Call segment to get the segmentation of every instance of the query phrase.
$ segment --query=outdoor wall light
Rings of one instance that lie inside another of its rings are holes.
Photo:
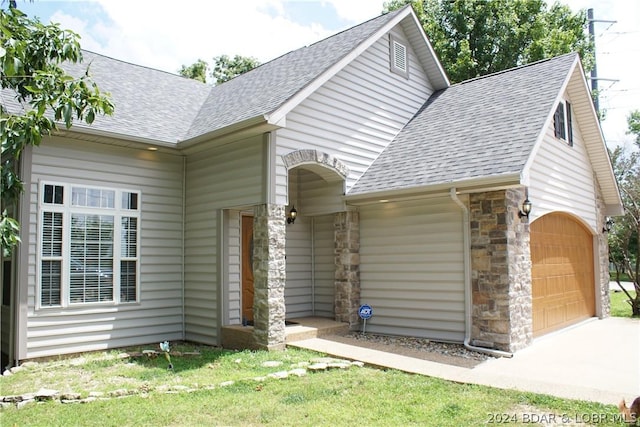
[[[610,217],[605,217],[605,223],[602,231],[604,232],[602,233],[606,233],[610,232],[614,224],[614,222],[612,218]]]
[[[297,218],[297,211],[295,208],[295,204],[290,211],[287,217],[287,224],[292,224],[294,223],[296,218]]]
[[[527,197],[523,203],[522,205],[522,209],[519,211],[518,216],[521,218],[526,217],[528,218],[532,208],[532,204]]]

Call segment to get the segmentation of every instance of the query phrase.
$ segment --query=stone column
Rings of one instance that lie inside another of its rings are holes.
[[[472,265],[472,344],[496,348],[505,351],[516,351],[529,345],[533,339],[532,322],[531,263],[529,241],[529,226],[528,219],[517,216],[525,197],[523,189],[511,189],[501,191],[474,194],[470,196],[471,259]]]
[[[360,257],[359,253],[360,245],[359,214],[356,210],[336,213],[334,219],[334,248],[335,270],[335,317],[336,321],[349,323],[350,328],[355,328],[359,323],[358,311],[360,302]]]
[[[596,214],[597,221],[596,234],[597,238],[595,243],[597,250],[599,266],[599,276],[595,277],[596,286],[596,290],[595,294],[596,302],[600,309],[598,314],[600,318],[605,318],[610,316],[610,300],[609,285],[610,281],[609,268],[609,256],[608,233],[601,231],[605,228],[606,215],[606,207],[600,189],[599,184],[596,184]],[[595,183],[598,180],[594,177]]]
[[[254,241],[253,258],[254,280],[254,337],[258,348],[270,350],[279,350],[285,348],[285,308],[284,291],[286,275],[285,246],[285,206],[268,204],[254,207]]]

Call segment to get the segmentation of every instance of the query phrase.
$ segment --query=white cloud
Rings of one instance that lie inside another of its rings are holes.
[[[384,1],[364,0],[327,0],[327,2],[332,4],[336,10],[340,18],[355,23],[363,22],[379,15],[383,9]]]
[[[330,32],[318,25],[302,26],[286,18],[281,2],[272,0],[245,0],[241,2],[206,2],[194,0],[142,2],[115,0],[99,0],[100,4],[113,23],[111,26],[89,26],[85,22],[85,31],[90,34],[95,31],[100,31],[99,39],[107,41],[98,47],[97,52],[175,73],[181,64],[189,64],[200,58],[210,61],[212,57],[223,54],[253,56],[263,62],[328,36]],[[89,40],[90,46],[95,44],[97,37]]]

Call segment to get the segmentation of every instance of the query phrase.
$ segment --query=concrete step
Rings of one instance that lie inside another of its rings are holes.
[[[289,343],[297,341],[334,335],[346,334],[349,330],[348,324],[335,321],[331,319],[315,317],[308,317],[304,318],[297,318],[288,320],[285,329],[285,342]],[[232,325],[230,326],[223,326],[221,332],[221,344],[224,348],[233,349],[258,349],[253,334],[253,326]]]

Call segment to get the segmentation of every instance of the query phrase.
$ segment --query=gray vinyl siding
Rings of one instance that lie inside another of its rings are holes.
[[[312,217],[300,216],[294,223],[287,225],[286,232],[286,278],[285,291],[286,317],[291,318],[308,316],[312,316],[312,260],[311,233]]]
[[[182,339],[182,201],[183,159],[179,156],[60,138],[52,138],[44,141],[41,146],[34,148],[31,178],[30,219],[28,226],[28,260],[29,264],[27,310],[27,336],[26,353],[20,354],[20,358],[30,358]],[[42,180],[91,186],[137,190],[141,192],[139,302],[114,305],[90,304],[65,308],[37,308],[38,290],[37,266],[38,234],[38,208],[39,184]]]
[[[241,324],[241,240],[241,216],[239,211],[235,210],[231,210],[227,212],[226,237],[227,250],[226,281],[225,286],[226,290],[227,318],[223,321],[228,325]]]
[[[287,318],[291,318],[317,315],[333,317],[333,278],[334,274],[333,245],[333,215],[318,215],[323,213],[343,211],[345,209],[341,198],[342,190],[342,181],[327,182],[317,174],[297,167],[289,175],[289,204],[286,208],[287,213],[294,204],[299,215],[294,224],[286,225],[286,276],[285,299]],[[332,307],[326,307],[329,302]],[[321,308],[318,313],[318,303]]]
[[[314,149],[334,156],[347,165],[350,171],[346,184],[347,191],[402,128],[418,110],[433,91],[426,75],[417,61],[409,44],[409,79],[390,72],[389,53],[389,34],[381,38],[352,62],[290,112],[287,116],[286,127],[276,131],[276,195],[278,204],[287,204],[287,172],[281,156],[300,149]],[[403,32],[398,26],[392,33],[401,40],[407,40]]]
[[[287,226],[286,255],[286,281],[285,292],[286,314],[288,319],[309,316],[334,317],[334,279],[335,271],[333,215],[310,217],[300,216],[295,223]]]
[[[313,249],[314,271],[313,284],[314,282],[314,311],[313,315],[321,317],[333,318],[335,314],[334,311],[335,262],[334,251],[334,215],[325,215],[313,217]]]
[[[218,344],[218,330],[222,304],[220,297],[220,282],[223,271],[219,267],[223,257],[219,249],[221,245],[219,231],[223,222],[219,218],[223,210],[263,203],[263,138],[260,136],[226,145],[209,151],[199,152],[187,158],[186,191],[185,276],[185,319],[186,339],[213,345]]]
[[[577,120],[578,116],[574,111],[573,118],[573,146],[569,146],[567,142],[554,137],[553,120],[545,132],[542,143],[535,156],[529,172],[530,179],[529,198],[533,204],[530,222],[549,212],[558,211],[569,212],[580,218],[596,232],[598,220],[596,216],[596,194],[594,174]]]
[[[345,210],[345,206],[342,200],[343,191],[343,183],[341,180],[337,181],[328,182],[315,173],[300,168],[290,171],[291,179],[297,181],[293,185],[290,180],[289,194],[290,204],[295,201],[296,207],[300,214],[311,216],[322,214],[340,212]]]
[[[362,207],[360,213],[361,302],[372,306],[374,315],[367,323],[367,332],[422,337],[438,340],[462,342],[464,337],[464,261],[462,215],[460,208],[448,198],[438,198],[378,204]]]

